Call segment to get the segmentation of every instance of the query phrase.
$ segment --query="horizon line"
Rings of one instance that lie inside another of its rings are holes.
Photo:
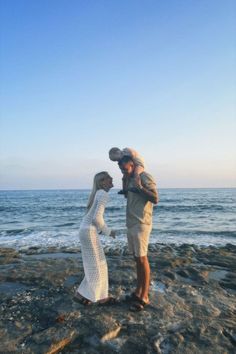
[[[34,188],[30,189],[0,189],[0,192],[15,191],[51,191],[76,190],[90,190],[93,188]],[[169,189],[236,189],[236,187],[158,187],[158,190]],[[118,190],[122,188],[120,188],[112,188],[112,190]]]

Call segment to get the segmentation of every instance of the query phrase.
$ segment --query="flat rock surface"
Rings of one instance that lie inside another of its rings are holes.
[[[126,247],[118,249],[105,247],[109,271],[109,278],[111,294],[119,298],[121,303],[111,306],[99,306],[95,304],[86,307],[77,302],[74,296],[76,289],[83,277],[83,271],[80,249],[42,249],[34,247],[21,253],[9,248],[0,248],[0,314],[0,334],[1,340],[0,353],[44,354],[63,353],[110,353],[134,354],[139,353],[187,354],[202,353],[223,354],[236,352],[236,247],[230,244],[218,248],[211,246],[202,248],[192,245],[177,246],[173,245],[152,244],[149,248],[149,257],[152,274],[150,293],[151,305],[139,313],[134,313],[129,310],[129,305],[123,301],[125,295],[134,290],[136,278],[134,262]]]

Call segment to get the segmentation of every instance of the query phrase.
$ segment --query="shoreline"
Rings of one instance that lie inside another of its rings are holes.
[[[112,353],[133,354],[137,353],[182,354],[196,353],[209,354],[233,353],[236,343],[236,321],[235,316],[236,294],[236,246],[229,244],[221,247],[209,246],[202,247],[186,244],[178,246],[157,243],[149,246],[149,258],[151,270],[150,305],[142,313],[131,313],[126,303],[122,302],[125,294],[132,290],[135,284],[135,268],[133,260],[126,247],[113,249],[105,248],[109,274],[110,292],[121,300],[120,305],[103,307],[94,304],[90,307],[85,307],[74,300],[74,293],[83,277],[82,258],[78,248],[49,248],[41,249],[34,247],[25,251],[8,248],[0,248],[0,283],[1,309],[0,332],[2,339],[0,352],[21,354],[78,353]]]
[[[72,254],[81,252],[79,241],[77,246],[73,245],[71,246],[67,245],[63,245],[59,246],[57,244],[53,245],[48,245],[44,248],[42,245],[24,246],[19,246],[4,244],[0,244],[0,250],[5,249],[13,250],[21,254],[31,255],[36,254],[59,253],[70,253]],[[236,244],[230,242],[214,244],[215,243],[207,244],[201,244],[182,242],[183,243],[170,242],[166,243],[153,241],[149,243],[149,252],[152,252],[161,248],[169,247],[176,248],[187,247],[191,247],[197,250],[210,248],[214,248],[218,249],[223,248],[229,248],[231,247],[236,249]],[[119,241],[114,243],[113,239],[110,243],[105,242],[102,239],[102,244],[104,251],[106,255],[110,253],[121,254],[129,254],[127,243],[126,241]]]

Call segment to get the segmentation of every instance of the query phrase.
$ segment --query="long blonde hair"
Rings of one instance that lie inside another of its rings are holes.
[[[105,171],[104,171],[97,173],[94,177],[93,183],[93,187],[90,195],[88,200],[87,207],[87,211],[85,212],[88,212],[92,205],[94,200],[95,195],[97,191],[97,190],[102,189],[102,182],[107,178],[111,176]]]

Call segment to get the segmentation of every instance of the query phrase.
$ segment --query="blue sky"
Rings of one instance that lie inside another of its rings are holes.
[[[120,187],[121,175],[116,164],[108,160],[108,149],[113,146],[136,148],[146,161],[148,170],[156,179],[160,188],[169,187],[236,187],[236,159],[235,155],[236,117],[236,85],[235,64],[236,60],[235,25],[236,2],[232,0],[177,1],[143,0],[85,0],[42,0],[38,1],[22,0],[0,0],[1,51],[0,74],[1,87],[0,158],[1,168],[0,189],[63,188],[90,188],[94,173],[107,169],[114,178],[115,186]]]

